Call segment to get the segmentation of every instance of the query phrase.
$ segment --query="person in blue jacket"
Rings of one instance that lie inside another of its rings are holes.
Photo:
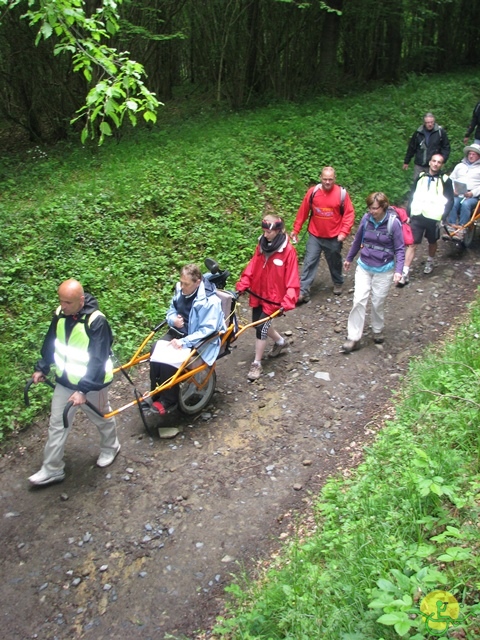
[[[216,294],[216,286],[203,276],[198,265],[188,264],[181,269],[180,280],[176,285],[175,292],[166,316],[167,322],[170,328],[166,335],[154,345],[150,359],[150,382],[152,391],[171,377],[185,361],[193,348],[198,349],[199,357],[195,361],[195,366],[199,366],[204,362],[210,366],[215,362],[220,349],[221,339],[219,335],[201,344],[208,336],[226,330],[225,320],[220,299]],[[174,409],[178,402],[178,384],[152,397],[152,404],[147,403],[148,408],[162,415]]]

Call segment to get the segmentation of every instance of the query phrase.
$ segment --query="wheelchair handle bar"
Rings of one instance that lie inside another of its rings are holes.
[[[28,396],[30,388],[33,383],[33,378],[30,378],[27,382],[24,388],[24,402],[26,407],[30,406],[29,396]],[[53,389],[55,388],[55,385],[48,379],[46,378],[42,381]]]
[[[165,320],[163,321],[154,327],[151,331],[153,333],[157,333],[159,329],[160,329],[167,324],[167,321]]]
[[[68,429],[70,425],[68,423],[68,414],[70,410],[74,404],[71,400],[65,406],[63,413],[63,424],[65,429]],[[86,400],[85,404],[100,417],[105,417],[93,404]]]

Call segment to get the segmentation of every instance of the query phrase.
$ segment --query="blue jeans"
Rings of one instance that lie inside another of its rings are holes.
[[[322,251],[323,251],[329,268],[332,280],[335,285],[342,285],[344,281],[342,273],[342,259],[341,252],[343,243],[339,242],[337,238],[319,238],[309,233],[306,248],[300,282],[300,291],[301,295],[308,293],[315,277]]]
[[[466,198],[455,196],[454,199],[454,203],[448,217],[448,223],[453,224],[457,224],[457,219],[459,216],[459,224],[462,226],[466,224],[470,219],[476,206],[478,201],[477,197]]]

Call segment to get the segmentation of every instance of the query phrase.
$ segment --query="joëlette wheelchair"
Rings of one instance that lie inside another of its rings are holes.
[[[178,409],[186,415],[200,414],[210,402],[216,389],[216,364],[219,359],[231,353],[231,345],[243,332],[283,313],[282,306],[268,317],[255,322],[240,325],[236,313],[238,294],[224,289],[227,280],[231,273],[227,270],[221,270],[216,260],[208,258],[204,261],[208,271],[203,275],[217,287],[216,295],[220,298],[225,319],[226,330],[220,333],[216,332],[206,336],[196,348],[192,349],[188,357],[171,377],[151,391],[142,393],[138,391],[129,373],[133,367],[149,362],[150,354],[147,346],[161,329],[166,326],[171,329],[167,324],[166,320],[154,327],[143,341],[130,360],[114,369],[113,374],[122,373],[132,386],[135,399],[120,407],[102,415],[90,401],[85,402],[92,410],[106,418],[115,416],[133,406],[137,406],[145,429],[151,437],[157,433],[161,416],[152,416],[150,411],[143,409],[144,401],[179,384]],[[203,362],[197,349],[202,345],[220,336],[221,344],[219,354],[214,364],[210,366]],[[63,414],[64,427],[69,428],[69,412],[74,403],[67,402]],[[34,380],[28,380],[24,390],[25,406],[29,406],[28,392]],[[46,383],[54,389],[54,384],[46,378]],[[248,290],[251,295],[256,294]]]
[[[468,222],[464,225],[450,224],[446,222],[443,223],[443,227],[445,232],[442,238],[445,241],[453,242],[457,247],[468,248],[472,245],[478,232],[480,225],[480,200],[479,200]]]

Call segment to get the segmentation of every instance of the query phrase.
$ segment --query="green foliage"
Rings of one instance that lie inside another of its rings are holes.
[[[352,478],[331,478],[323,489],[317,504],[317,528],[306,538],[296,538],[258,583],[238,582],[226,589],[233,597],[228,615],[219,619],[215,631],[217,637],[235,640],[242,638],[272,639],[320,637],[333,640],[407,637],[416,640],[424,640],[432,635],[420,608],[422,600],[428,593],[440,589],[450,592],[459,601],[461,614],[455,625],[461,636],[472,640],[478,637],[480,628],[478,597],[479,544],[478,525],[480,486],[478,450],[478,413],[461,400],[477,388],[480,359],[480,345],[476,336],[480,335],[480,304],[478,300],[472,308],[470,320],[441,354],[430,355],[425,362],[413,363],[402,396],[397,399],[395,420],[386,425]],[[454,382],[456,397],[441,393]]]
[[[28,2],[29,10],[24,14],[32,27],[38,28],[36,42],[55,38],[54,55],[71,55],[73,72],[81,72],[89,84],[95,83],[88,93],[85,105],[78,111],[78,115],[72,122],[79,120],[85,123],[81,137],[84,144],[89,136],[93,139],[98,135],[99,144],[103,143],[106,136],[112,136],[112,124],[119,129],[126,115],[133,126],[137,125],[137,118],[140,113],[146,122],[154,123],[157,117],[156,112],[161,103],[148,89],[143,80],[145,74],[143,66],[129,57],[127,52],[120,52],[106,44],[119,30],[119,7],[124,0],[103,0],[93,13],[88,14],[86,4],[83,0],[42,0],[38,3]],[[19,4],[22,0],[0,0],[0,5],[10,9]]]

